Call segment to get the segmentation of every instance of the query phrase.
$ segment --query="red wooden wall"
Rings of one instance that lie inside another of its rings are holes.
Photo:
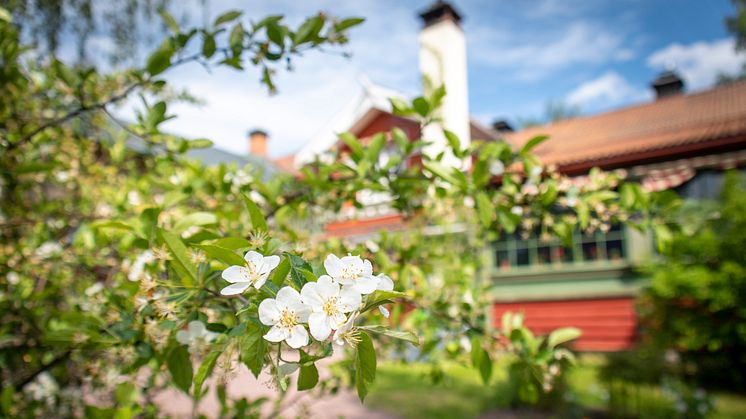
[[[494,303],[493,310],[495,327],[500,327],[501,319],[504,311],[523,312],[525,316],[525,323],[536,335],[545,335],[555,328],[570,326],[577,327],[583,331],[583,335],[572,345],[573,349],[584,351],[615,351],[631,349],[635,345],[637,334],[637,319],[635,311],[633,298],[612,298],[556,301],[541,301],[506,303]]]

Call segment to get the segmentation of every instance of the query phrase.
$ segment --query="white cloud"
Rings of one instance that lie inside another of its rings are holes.
[[[644,89],[633,86],[624,78],[614,71],[609,71],[592,80],[585,82],[570,92],[567,96],[567,101],[572,104],[579,105],[585,107],[591,106],[601,108],[606,108],[615,106],[626,103],[645,100],[651,97],[651,93]]]
[[[512,76],[525,81],[534,81],[549,76],[553,73],[575,65],[603,63],[630,59],[634,53],[627,48],[623,48],[624,36],[619,32],[611,32],[600,26],[584,21],[577,21],[557,30],[535,31],[531,33],[517,33],[507,30],[501,30],[490,28],[477,28],[471,36],[470,53],[475,60],[493,67],[511,69]]]
[[[731,74],[737,73],[742,67],[745,58],[744,54],[736,54],[734,47],[734,41],[730,39],[722,39],[710,42],[702,41],[686,45],[675,43],[669,45],[651,54],[646,61],[649,66],[656,69],[665,69],[673,66],[681,73],[689,89],[696,90],[709,87],[714,83],[718,75],[722,73]]]

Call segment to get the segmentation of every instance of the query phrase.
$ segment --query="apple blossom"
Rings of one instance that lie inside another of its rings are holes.
[[[220,290],[222,295],[235,295],[243,292],[252,285],[258,290],[263,286],[272,270],[276,268],[280,262],[280,257],[275,255],[265,256],[255,251],[250,251],[245,254],[246,266],[242,266],[234,265],[229,267],[222,272],[221,277],[232,284]]]
[[[348,285],[341,287],[327,275],[322,275],[317,282],[309,282],[304,285],[301,291],[302,301],[311,307],[312,312],[309,317],[308,322],[311,334],[317,341],[323,341],[327,339],[333,329],[338,329],[347,319],[345,314],[358,309],[362,301],[360,293],[355,289]]]
[[[332,279],[340,284],[352,286],[355,290],[361,294],[369,294],[375,291],[380,281],[381,280],[372,275],[372,266],[370,261],[362,259],[358,256],[347,255],[341,259],[331,253],[324,261],[324,266],[328,274]]]
[[[272,326],[268,333],[264,334],[264,339],[271,342],[279,342],[286,341],[291,348],[298,349],[308,344],[308,331],[299,323],[307,323],[312,308],[303,302],[299,293],[292,288],[286,286],[279,290],[275,299],[269,298],[262,301],[258,308],[259,319],[264,325]]]
[[[186,345],[199,340],[202,340],[209,343],[217,337],[217,333],[211,332],[207,329],[204,323],[198,320],[194,320],[189,322],[187,330],[179,330],[176,334],[176,340],[180,343]]]
[[[346,343],[354,348],[360,340],[359,332],[354,324],[358,314],[356,311],[355,313],[351,314],[345,323],[340,326],[335,332],[332,339],[335,345],[342,346]]]

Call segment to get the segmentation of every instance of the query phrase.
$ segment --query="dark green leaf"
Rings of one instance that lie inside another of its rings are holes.
[[[424,97],[418,97],[413,100],[412,104],[414,109],[420,116],[425,117],[429,114],[430,110],[430,104]]]
[[[313,40],[317,37],[319,32],[323,26],[323,19],[319,16],[314,16],[305,20],[298,29],[294,35],[293,40],[293,45],[296,46]]]
[[[362,145],[356,137],[352,134],[348,132],[344,132],[339,135],[340,139],[349,147],[354,161],[358,162],[364,154]]]
[[[455,157],[461,157],[462,153],[460,140],[456,134],[448,130],[444,129],[443,131],[449,145],[453,151]]]
[[[364,312],[376,307],[379,305],[390,302],[392,299],[397,298],[407,297],[405,293],[394,291],[386,291],[378,290],[368,296],[367,298],[365,307],[360,312]]]
[[[231,32],[229,38],[229,45],[232,51],[234,51],[234,55],[237,55],[236,52],[240,52],[243,48],[244,29],[241,23],[237,23],[234,27]]]
[[[282,286],[291,268],[291,265],[287,256],[283,256],[281,262],[273,272],[270,278],[270,282],[274,284],[279,287]]]
[[[202,54],[207,58],[211,58],[214,54],[216,50],[216,43],[213,35],[209,34],[205,34],[203,41]]]
[[[188,352],[185,346],[180,345],[172,349],[168,357],[168,369],[173,379],[174,384],[183,391],[188,394],[192,382],[193,370],[191,360]]]
[[[267,345],[263,337],[262,329],[256,324],[249,323],[246,331],[243,337],[241,345],[241,360],[257,378],[263,368],[267,349]]]
[[[147,71],[152,76],[159,74],[166,70],[170,65],[171,58],[174,52],[170,42],[167,39],[156,51],[151,54],[147,60],[146,67]]]
[[[375,379],[377,365],[375,350],[371,340],[367,333],[360,332],[360,342],[357,344],[355,358],[355,374],[356,386],[359,398],[363,402],[367,394],[369,386]]]
[[[297,386],[299,391],[309,390],[315,387],[318,382],[319,377],[317,367],[312,363],[308,365],[301,365],[298,380]]]

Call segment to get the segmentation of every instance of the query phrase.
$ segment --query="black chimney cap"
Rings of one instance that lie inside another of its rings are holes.
[[[660,99],[682,93],[685,85],[684,82],[677,73],[671,70],[666,70],[659,75],[650,85],[655,89],[657,99]]]
[[[514,130],[513,128],[507,121],[503,120],[496,120],[492,123],[492,127],[495,131],[503,133],[506,132],[513,132]]]
[[[249,131],[248,130],[248,134],[250,137],[255,135],[259,135],[268,136],[268,132],[262,129],[256,128]]]
[[[443,20],[451,19],[458,25],[462,19],[461,15],[448,3],[447,3],[442,0],[438,0],[429,7],[429,8],[421,12],[419,15],[423,20],[425,28]]]

